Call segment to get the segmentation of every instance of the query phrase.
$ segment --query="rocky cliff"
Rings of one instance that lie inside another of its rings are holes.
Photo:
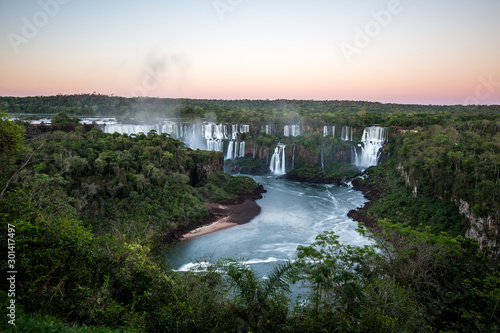
[[[193,160],[193,166],[189,171],[189,175],[192,185],[195,186],[199,183],[209,178],[210,176],[224,171],[224,156],[222,152],[208,151],[195,150],[191,150],[188,154]]]
[[[497,258],[500,256],[500,243],[499,238],[500,236],[498,222],[494,216],[488,215],[485,217],[478,217],[473,214],[470,203],[462,198],[453,198],[452,196],[451,200],[459,209],[460,214],[466,218],[468,223],[467,230],[465,236],[469,238],[473,238],[477,240],[482,248],[488,245],[491,249],[492,257]],[[408,170],[400,163],[397,168],[403,178],[404,178],[406,186],[412,188],[412,193],[414,197],[418,197],[418,182],[411,179],[409,170]]]

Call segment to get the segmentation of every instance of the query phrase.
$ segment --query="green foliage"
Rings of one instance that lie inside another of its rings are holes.
[[[8,119],[8,115],[0,111],[0,166],[2,170],[0,173],[0,177],[7,167],[8,162],[22,149],[23,145],[24,133],[24,129],[23,127]]]
[[[230,202],[242,196],[255,194],[257,190],[258,185],[252,178],[244,176],[235,177],[221,172],[211,176],[207,181],[201,183],[197,189],[205,201],[216,202]]]
[[[492,290],[490,282],[498,280],[498,272],[490,267],[487,252],[480,249],[476,241],[459,237],[454,238],[444,234],[434,234],[427,232],[421,232],[395,225],[378,221],[383,228],[379,238],[379,243],[388,260],[386,264],[387,275],[393,277],[394,281],[403,286],[407,286],[412,289],[413,297],[425,310],[425,318],[429,325],[440,330],[449,330],[458,329],[474,332],[479,331],[494,332],[498,329],[500,312],[495,305],[499,300],[499,287],[495,286]],[[477,317],[486,316],[491,317],[491,322],[481,322],[475,317],[465,314],[476,313]],[[476,289],[470,288],[470,281],[475,281]]]
[[[475,216],[491,216],[498,222],[499,136],[498,106],[468,107],[383,105],[379,103],[335,101],[208,101],[156,99],[131,99],[98,95],[60,96],[0,99],[1,106],[9,112],[32,112],[94,115],[109,112],[129,118],[135,109],[148,109],[144,116],[180,113],[192,119],[209,116],[212,120],[251,124],[257,133],[245,133],[245,140],[254,140],[257,146],[270,147],[278,141],[304,149],[301,156],[313,160],[324,150],[325,171],[317,164],[304,162],[299,169],[291,172],[306,178],[336,179],[353,176],[357,171],[345,163],[337,163],[337,153],[349,150],[352,145],[332,137],[323,137],[321,129],[324,124],[348,125],[359,128],[376,123],[391,127],[390,143],[385,150],[393,157],[387,164],[369,169],[370,178],[359,182],[377,187],[379,195],[368,210],[368,217],[382,220],[374,234],[376,245],[360,248],[341,244],[333,232],[320,235],[312,245],[298,248],[296,264],[278,265],[263,279],[241,261],[223,260],[211,265],[203,272],[175,272],[166,267],[161,252],[161,244],[189,222],[199,222],[209,214],[202,201],[233,202],[238,196],[253,195],[258,185],[248,177],[233,177],[202,166],[220,163],[220,153],[187,150],[180,141],[153,132],[134,135],[105,134],[95,129],[85,134],[54,132],[44,137],[45,143],[39,150],[41,138],[23,143],[23,128],[0,115],[0,130],[2,169],[2,184],[19,169],[0,204],[0,221],[3,228],[10,222],[16,226],[16,267],[20,272],[17,287],[19,308],[17,327],[0,326],[3,331],[108,332],[112,329],[127,332],[232,332],[236,331],[291,332],[355,331],[360,332],[497,332],[500,328],[500,276],[488,257],[487,249],[481,250],[476,241],[462,238],[466,225],[453,203],[460,199],[466,200]],[[297,138],[269,135],[259,132],[262,124],[271,124],[276,127],[299,122],[309,133]],[[311,287],[301,304],[292,305],[286,293],[293,281],[301,281]],[[211,176],[193,185],[192,173],[199,165]],[[233,162],[252,169],[256,163],[246,159]],[[20,169],[30,152],[35,152],[25,169]],[[67,115],[57,115],[54,120],[69,121]],[[403,171],[408,177],[410,187],[400,178]],[[4,261],[0,268],[7,271]]]
[[[319,165],[306,165],[296,169],[290,170],[285,177],[289,179],[308,182],[337,183],[343,179],[347,179],[355,177],[361,173],[357,167],[345,162],[330,162],[324,171]]]
[[[16,317],[15,326],[9,325],[4,319],[0,325],[1,332],[10,333],[39,333],[43,332],[58,333],[86,333],[90,332],[95,333],[127,333],[138,332],[134,329],[128,330],[115,330],[104,327],[92,326],[88,326],[84,324],[69,324],[64,322],[60,319],[46,315],[44,316],[39,314],[35,315],[29,315],[17,312]]]
[[[340,244],[336,235],[331,232],[322,233],[311,246],[298,248],[298,259],[296,263],[299,267],[300,276],[313,286],[308,305],[297,309],[301,319],[299,323],[310,331],[332,331],[337,330],[383,332],[451,331],[455,330],[471,332],[494,332],[498,330],[500,310],[496,307],[500,299],[498,280],[498,272],[489,266],[486,252],[480,249],[476,242],[461,237],[455,238],[442,234],[436,235],[425,231],[421,232],[380,221],[381,231],[375,234],[377,244],[370,247],[358,248]]]
[[[250,268],[242,261],[231,259],[218,261],[208,269],[219,271],[223,274],[222,279],[232,293],[229,301],[231,307],[238,317],[244,321],[247,325],[246,329],[250,328],[252,332],[265,332],[274,331],[287,322],[285,320],[288,314],[288,300],[283,297],[285,293],[290,292],[289,287],[290,282],[295,273],[295,267],[289,262],[273,266],[271,270],[267,273],[267,278],[263,280]]]
[[[51,120],[51,123],[55,125],[77,125],[80,121],[80,119],[71,117],[65,113],[64,112],[60,112],[53,116]]]
[[[411,182],[417,186],[419,193],[454,201],[464,200],[470,207],[474,207],[473,212],[477,217],[493,216],[498,222],[500,208],[499,204],[500,190],[498,184],[500,177],[500,136],[497,126],[486,120],[485,126],[475,126],[470,129],[472,124],[458,123],[444,127],[436,125],[424,128],[418,128],[416,132],[406,132],[396,142],[398,149],[398,158],[400,165],[408,174]]]
[[[230,173],[234,174],[238,173],[256,175],[261,174],[265,174],[269,173],[269,167],[265,160],[255,159],[251,157],[247,157],[243,158],[239,158],[234,160],[226,160],[224,166],[226,170],[230,170]]]
[[[43,148],[34,156],[34,164],[19,174],[12,184],[9,199],[15,205],[27,208],[20,213],[27,214],[33,211],[43,211],[50,216],[54,214],[84,218],[96,232],[111,232],[126,237],[130,240],[152,234],[153,229],[166,234],[173,231],[179,222],[200,220],[208,216],[208,210],[197,197],[197,190],[189,185],[189,179],[185,174],[192,166],[192,159],[183,149],[183,144],[165,135],[114,136],[94,130],[86,134],[55,132],[49,135]]]
[[[412,189],[408,188],[393,164],[387,164],[370,168],[368,171],[371,176],[364,181],[365,184],[369,184],[384,194],[379,198],[375,199],[373,204],[368,208],[368,215],[373,219],[384,219],[420,230],[427,230],[426,227],[436,233],[445,232],[454,236],[464,235],[466,228],[466,221],[464,217],[460,215],[457,207],[451,202],[444,201],[428,196],[422,194],[416,197],[412,194]]]
[[[334,178],[339,179],[346,178],[350,179],[355,177],[361,173],[358,168],[349,163],[343,162],[331,162],[326,166],[325,170],[328,178]]]
[[[331,232],[326,232],[316,237],[316,242],[309,246],[298,248],[298,260],[296,264],[300,267],[301,277],[313,285],[313,290],[308,299],[308,305],[297,309],[302,319],[301,325],[308,328],[308,331],[360,331],[385,332],[418,331],[420,326],[423,322],[419,305],[412,298],[411,289],[398,284],[385,274],[385,262],[384,255],[376,246],[354,247],[342,244],[338,240],[338,236]]]

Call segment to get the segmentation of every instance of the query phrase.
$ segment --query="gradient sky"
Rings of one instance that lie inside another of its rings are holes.
[[[68,94],[92,92],[130,97],[137,96],[225,99],[300,99],[359,100],[402,103],[435,104],[500,104],[500,0],[353,0],[147,0],[137,1],[85,0],[0,0],[0,96],[15,96]]]

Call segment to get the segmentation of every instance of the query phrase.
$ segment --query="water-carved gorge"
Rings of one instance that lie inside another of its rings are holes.
[[[151,125],[113,124],[103,126],[103,130],[108,133],[132,134],[147,133],[152,130],[159,134],[166,133],[182,141],[192,149],[197,149],[222,152],[226,160],[245,158],[259,159],[268,166],[269,171],[278,176],[284,175],[290,170],[303,166],[319,163],[324,171],[326,163],[335,162],[349,162],[362,170],[379,163],[383,145],[387,142],[388,136],[387,128],[378,126],[367,127],[361,131],[350,126],[340,126],[338,132],[335,125],[325,125],[321,128],[311,128],[303,129],[299,124],[279,126],[275,125],[263,125],[261,129],[255,129],[245,124],[218,124],[207,122],[190,123],[182,122],[164,121],[163,124],[155,124]],[[322,128],[324,136],[312,144],[302,139],[305,133],[319,134]],[[353,135],[358,132],[362,133],[361,137]]]
[[[88,304],[90,310],[95,308],[95,298],[109,292],[107,302],[127,307],[122,285],[140,297],[142,305],[134,301],[127,310],[140,305],[140,313],[152,313],[168,304],[175,319],[189,307],[203,309],[206,304],[180,301],[163,297],[183,294],[205,303],[201,295],[216,296],[225,289],[213,285],[213,279],[196,291],[191,289],[208,275],[182,272],[203,256],[214,258],[240,256],[246,259],[245,271],[265,275],[271,268],[311,249],[308,245],[319,232],[334,231],[335,235],[320,234],[321,243],[346,243],[355,248],[371,241],[357,231],[359,221],[370,227],[383,252],[379,260],[363,249],[362,261],[384,270],[380,275],[369,273],[361,286],[365,296],[375,290],[394,292],[396,304],[411,304],[398,302],[404,294],[419,300],[416,315],[434,320],[446,317],[455,320],[460,313],[479,314],[478,318],[489,318],[497,308],[498,283],[487,260],[498,259],[498,182],[500,175],[498,164],[498,113],[494,107],[455,112],[444,107],[406,106],[355,104],[355,109],[343,102],[296,104],[292,101],[286,111],[281,104],[268,109],[265,102],[251,102],[259,108],[208,107],[186,108],[190,116],[158,114],[155,122],[138,113],[103,119],[85,119],[92,129],[76,123],[72,128],[43,125],[44,136],[29,132],[24,148],[11,161],[12,168],[0,168],[6,174],[5,215],[18,227],[22,255],[31,260],[20,260],[24,280],[32,283],[20,285],[22,298],[35,311],[52,306],[45,295],[59,294],[64,289],[67,308],[51,309],[67,318],[74,310],[73,304]],[[156,269],[149,257],[165,259],[164,244],[182,238],[167,261],[174,270]],[[432,277],[432,284],[438,287],[424,296],[418,287],[428,283],[408,276],[407,270]],[[99,276],[91,286],[82,270],[109,273],[111,285]],[[29,265],[40,260],[40,250],[46,258],[55,258],[62,266],[53,272],[53,265]],[[35,156],[9,185],[7,181],[17,167],[22,169],[30,150]],[[75,289],[58,283],[61,276],[87,289]],[[227,298],[221,298],[221,303],[207,303],[211,309],[225,311]],[[182,331],[191,332],[193,320],[199,320],[197,309]],[[144,293],[143,282],[160,289],[149,294]],[[38,285],[40,276],[48,276],[55,283]],[[232,176],[221,172],[252,173],[252,177]],[[380,304],[377,298],[365,308],[374,309]],[[163,322],[163,311],[162,316],[144,322]],[[94,318],[95,312],[88,311],[85,320]],[[436,330],[454,327],[438,324]],[[333,315],[325,311],[321,321]],[[404,312],[400,322],[409,320]],[[143,274],[146,267],[152,279]]]

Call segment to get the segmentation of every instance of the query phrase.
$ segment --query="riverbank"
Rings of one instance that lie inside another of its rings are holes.
[[[367,182],[363,182],[358,178],[352,179],[352,185],[354,190],[361,191],[366,199],[369,200],[362,207],[351,210],[348,212],[347,216],[353,219],[354,221],[362,223],[372,231],[376,231],[378,228],[377,220],[369,215],[368,210],[371,205],[384,194],[383,188]],[[381,178],[381,174],[377,177]]]
[[[237,225],[247,223],[255,217],[260,214],[261,208],[255,201],[262,198],[262,194],[267,192],[260,183],[251,194],[241,195],[235,199],[229,201],[225,201],[217,203],[203,203],[209,209],[209,216],[203,220],[199,221],[187,222],[180,224],[175,231],[168,237],[167,242],[181,241],[190,238],[201,236]]]
[[[247,223],[260,214],[262,208],[256,203],[255,199],[245,199],[242,203],[230,204],[225,205],[221,204],[207,203],[205,204],[211,213],[216,219],[216,220],[207,225],[199,227],[183,235],[179,240],[183,240],[201,236],[214,232],[226,229],[237,225]]]

